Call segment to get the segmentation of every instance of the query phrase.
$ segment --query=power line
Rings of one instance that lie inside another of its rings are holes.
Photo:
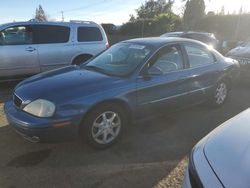
[[[111,12],[111,11],[106,12],[108,11],[102,11],[101,13],[95,14],[91,14],[94,16],[101,16],[109,14],[109,13],[113,13],[114,11]],[[84,14],[85,13],[82,13],[73,15],[71,13],[71,16],[78,17],[79,16],[83,16]],[[116,8],[115,12],[119,12],[123,10],[124,8],[123,4],[122,7],[119,9]],[[124,1],[122,0],[116,0],[116,3],[120,1]],[[102,9],[106,10],[108,10],[104,8],[106,7],[102,7]],[[105,1],[107,0],[103,0]],[[121,5],[120,3],[119,5]]]
[[[98,5],[102,4],[107,2],[107,0],[103,0],[98,2],[97,2],[87,5],[72,9],[69,9],[63,10],[64,13],[77,11],[80,10],[90,8],[95,6]],[[60,12],[57,12],[51,15],[56,15],[61,13],[63,11],[58,11]]]
[[[120,9],[115,10],[117,11],[109,12],[102,12],[97,14],[93,14],[90,16],[102,16],[107,15],[113,13],[111,14],[122,11],[123,9],[124,11],[124,8],[120,8]],[[72,15],[77,17],[78,16],[82,16],[85,14],[83,13],[82,14]]]

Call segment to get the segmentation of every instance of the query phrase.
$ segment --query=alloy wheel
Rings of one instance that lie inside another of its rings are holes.
[[[222,82],[222,83],[219,84],[216,89],[215,96],[215,100],[216,104],[220,105],[223,104],[227,97],[228,92],[227,87],[227,85],[226,84]]]
[[[93,123],[92,128],[92,132],[91,130],[92,137],[95,141],[96,142],[103,145],[111,143],[112,141],[116,139],[120,132],[121,128],[121,119],[117,113],[111,111],[107,111],[98,116]]]

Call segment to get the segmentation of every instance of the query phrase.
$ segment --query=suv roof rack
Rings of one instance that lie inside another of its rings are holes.
[[[94,24],[96,23],[92,21],[88,21],[76,20],[70,20],[71,23],[75,23],[88,24]]]

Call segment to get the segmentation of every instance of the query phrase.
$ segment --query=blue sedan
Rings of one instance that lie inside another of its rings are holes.
[[[224,104],[228,96],[232,84],[239,72],[239,66],[237,61],[224,57],[204,44],[194,40],[175,38],[146,38],[130,40],[118,43],[96,57],[79,66],[70,66],[34,76],[22,82],[15,88],[12,100],[5,103],[5,112],[9,122],[17,132],[30,141],[35,142],[48,142],[69,139],[79,136],[86,139],[91,145],[101,148],[107,147],[119,140],[123,129],[129,121],[147,118],[164,113],[172,112],[185,107],[208,101],[215,106],[220,106]]]

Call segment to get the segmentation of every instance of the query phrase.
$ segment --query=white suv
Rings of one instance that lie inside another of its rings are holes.
[[[1,25],[0,26],[0,81],[21,79],[41,72],[68,65],[75,64],[79,64],[87,60],[103,51],[109,47],[107,37],[102,27],[94,22],[86,21],[72,21],[70,22],[17,22]]]

